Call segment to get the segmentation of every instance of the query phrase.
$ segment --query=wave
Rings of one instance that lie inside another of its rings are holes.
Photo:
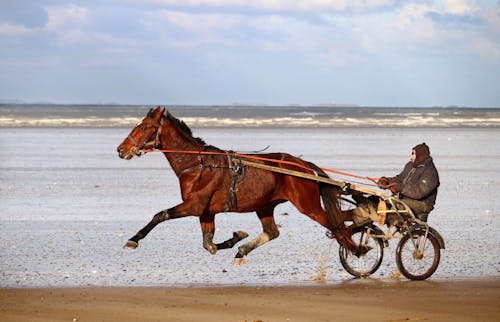
[[[272,107],[260,106],[175,106],[168,107],[169,111],[192,127],[303,127],[307,128],[322,127],[477,127],[500,127],[500,108],[483,109],[477,108],[422,108],[350,107],[314,107],[291,106]],[[150,107],[138,106],[85,106],[71,105],[67,106],[49,105],[36,106],[14,105],[0,105],[0,127],[131,127],[135,125],[145,116]]]
[[[92,117],[86,118],[17,118],[0,117],[0,127],[128,127],[136,124],[141,119],[132,117],[121,118],[117,117],[111,118],[94,118]]]
[[[395,120],[394,118],[352,118],[354,117],[320,119],[309,117],[296,118],[292,117],[262,118],[226,118],[204,117],[185,117],[181,119],[191,127],[253,127],[257,128],[262,127],[304,127],[308,128],[321,127],[412,127],[500,127],[500,118],[446,118],[414,116]],[[138,117],[82,118],[16,118],[0,117],[0,127],[133,127],[142,119]]]

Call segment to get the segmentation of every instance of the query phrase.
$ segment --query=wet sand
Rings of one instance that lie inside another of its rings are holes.
[[[492,277],[450,281],[403,281],[353,280],[335,285],[298,287],[286,286],[246,287],[242,286],[191,288],[143,288],[109,287],[81,288],[0,289],[0,321],[197,321],[216,322],[260,321],[264,322],[279,321],[500,321],[500,276]]]

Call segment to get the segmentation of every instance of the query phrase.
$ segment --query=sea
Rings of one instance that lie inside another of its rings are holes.
[[[275,218],[280,230],[280,236],[249,254],[244,265],[236,268],[232,264],[237,248],[210,254],[203,248],[199,219],[191,217],[164,222],[145,238],[136,250],[123,249],[123,244],[150,220],[155,213],[179,204],[181,200],[178,181],[165,158],[160,153],[151,153],[127,161],[118,157],[116,148],[152,106],[21,104],[0,104],[0,287],[15,288],[44,287],[129,286],[192,287],[236,285],[304,285],[358,283],[341,267],[337,242],[326,237],[324,228],[300,213],[289,203],[282,204],[275,210]],[[500,108],[471,108],[449,107],[418,108],[339,106],[163,106],[193,129],[193,135],[219,148],[245,153],[258,151],[290,153],[323,167],[363,176],[393,176],[401,171],[414,145],[426,141],[439,172],[441,184],[436,205],[429,217],[429,224],[440,232],[446,243],[438,269],[429,281],[462,279],[500,275],[500,202],[498,196],[500,181]],[[253,239],[262,229],[255,213],[221,213],[216,218],[215,242],[226,240],[237,230],[247,231]],[[384,260],[378,271],[360,283],[407,281],[397,271],[395,260],[396,239],[384,250]],[[333,178],[359,183],[360,179],[330,173]]]
[[[289,128],[294,127],[311,128],[366,127],[500,127],[500,108],[421,107],[415,108],[340,106],[331,105],[309,106],[248,106],[242,105],[220,106],[176,106],[163,106],[192,127],[282,127]],[[0,127],[128,127],[136,124],[143,116],[145,110],[155,106],[97,105],[5,104],[0,104]]]

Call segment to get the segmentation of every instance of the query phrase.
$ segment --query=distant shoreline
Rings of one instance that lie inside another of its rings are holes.
[[[154,107],[159,106],[170,107],[168,106],[179,107],[260,107],[324,107],[328,108],[335,107],[366,108],[450,108],[500,108],[500,106],[475,106],[453,105],[411,106],[389,105],[385,106],[373,105],[362,105],[354,103],[321,103],[301,104],[297,103],[279,104],[253,103],[239,103],[221,104],[217,103],[209,104],[168,103],[129,103],[101,102],[69,103],[67,102],[49,102],[39,101],[41,102],[32,101],[16,100],[0,99],[0,106],[7,105],[32,106],[101,106],[134,107],[149,106]]]
[[[216,107],[229,108],[328,108],[348,108],[355,109],[357,108],[364,109],[423,109],[500,109],[500,106],[463,106],[457,105],[437,106],[386,106],[347,104],[330,104],[326,103],[310,104],[286,104],[282,105],[264,104],[205,104],[135,104],[113,103],[52,103],[12,102],[0,100],[0,108],[5,107],[16,107],[33,108],[46,107],[65,108],[69,107],[92,108],[98,107],[113,108],[152,108],[159,106],[170,108],[212,108]]]

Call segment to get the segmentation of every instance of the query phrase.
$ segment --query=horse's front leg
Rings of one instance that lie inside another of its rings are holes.
[[[225,249],[232,248],[236,243],[249,236],[245,231],[239,231],[233,232],[233,237],[221,243],[215,244],[213,243],[214,231],[215,233],[214,215],[205,214],[200,217],[200,223],[203,236],[203,247],[213,255],[220,249]]]
[[[200,217],[200,222],[203,238],[203,246],[210,254],[214,255],[217,251],[217,246],[213,243],[214,231],[215,233],[214,215],[205,214]]]
[[[202,212],[202,208],[199,203],[189,203],[185,202],[175,207],[165,210],[161,211],[154,215],[152,220],[134,236],[128,240],[124,247],[125,248],[134,249],[138,247],[139,240],[144,238],[160,223],[164,221],[188,216],[200,216]]]
[[[131,238],[127,242],[124,246],[124,248],[134,249],[138,247],[138,242],[149,234],[151,230],[157,226],[160,223],[167,220],[172,219],[169,210],[164,210],[154,215],[151,221]]]

